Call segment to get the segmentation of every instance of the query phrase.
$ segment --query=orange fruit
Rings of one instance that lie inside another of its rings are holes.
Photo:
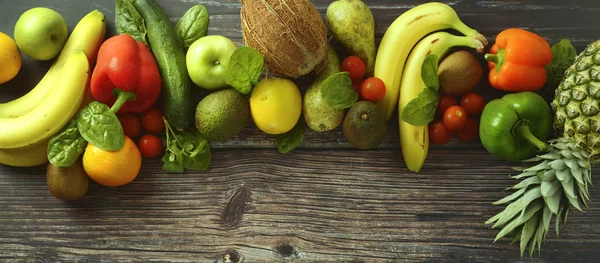
[[[141,154],[135,143],[129,137],[125,136],[124,146],[119,151],[107,151],[100,149],[89,143],[87,146],[83,156],[83,166],[85,171],[92,180],[99,184],[106,186],[121,186],[129,183],[135,179],[140,171],[142,160]]]
[[[15,77],[19,71],[22,65],[22,57],[20,52],[14,40],[9,36],[1,32],[0,33],[0,84],[4,83],[9,81]]]

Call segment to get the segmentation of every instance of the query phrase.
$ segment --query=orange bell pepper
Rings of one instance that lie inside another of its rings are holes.
[[[546,71],[545,66],[551,62],[552,58],[551,48],[548,42],[540,36],[532,32],[516,28],[509,28],[497,35],[495,44],[491,48],[489,54],[484,55],[488,62],[489,72],[489,82],[495,88],[504,91],[516,92],[525,91],[536,91],[544,86],[546,82]]]

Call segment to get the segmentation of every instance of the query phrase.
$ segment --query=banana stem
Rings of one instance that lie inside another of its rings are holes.
[[[116,89],[113,91],[117,97],[117,99],[111,108],[111,112],[116,113],[120,110],[120,109],[127,101],[134,100],[136,99],[136,95],[132,92],[125,92],[119,89]]]

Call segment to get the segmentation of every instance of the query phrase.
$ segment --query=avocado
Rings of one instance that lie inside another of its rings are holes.
[[[358,101],[349,110],[344,119],[343,126],[343,133],[348,142],[357,148],[365,150],[378,147],[384,141],[387,131],[387,125],[385,113],[376,103],[369,101]]]
[[[46,175],[48,188],[53,196],[59,199],[70,201],[79,199],[87,193],[89,184],[89,178],[84,169],[80,159],[72,165],[68,167],[59,167],[49,163],[47,167]]]
[[[229,88],[210,93],[199,102],[196,109],[195,118],[195,125],[200,135],[209,141],[224,141],[233,137],[242,131],[245,127],[248,121],[250,115],[249,108],[249,102],[244,96],[234,89]]]
[[[323,68],[318,72],[314,80],[305,93],[303,101],[303,113],[304,119],[308,127],[314,131],[319,132],[323,132],[332,130],[339,126],[342,122],[344,117],[344,110],[333,109],[322,99],[321,90],[321,84],[331,75],[340,71],[340,65],[339,58],[335,50],[330,46],[328,46],[328,50],[327,61]]]

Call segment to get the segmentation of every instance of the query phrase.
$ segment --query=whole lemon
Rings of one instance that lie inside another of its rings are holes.
[[[15,41],[9,36],[1,32],[0,33],[0,84],[7,82],[15,77],[19,71],[22,65],[22,57],[20,52],[17,46]]]
[[[250,105],[251,115],[254,122],[259,129],[268,134],[279,134],[284,133],[292,129],[296,124],[300,117],[302,109],[302,96],[297,86],[291,80],[280,78],[266,78],[256,84],[251,93],[250,100]]]

